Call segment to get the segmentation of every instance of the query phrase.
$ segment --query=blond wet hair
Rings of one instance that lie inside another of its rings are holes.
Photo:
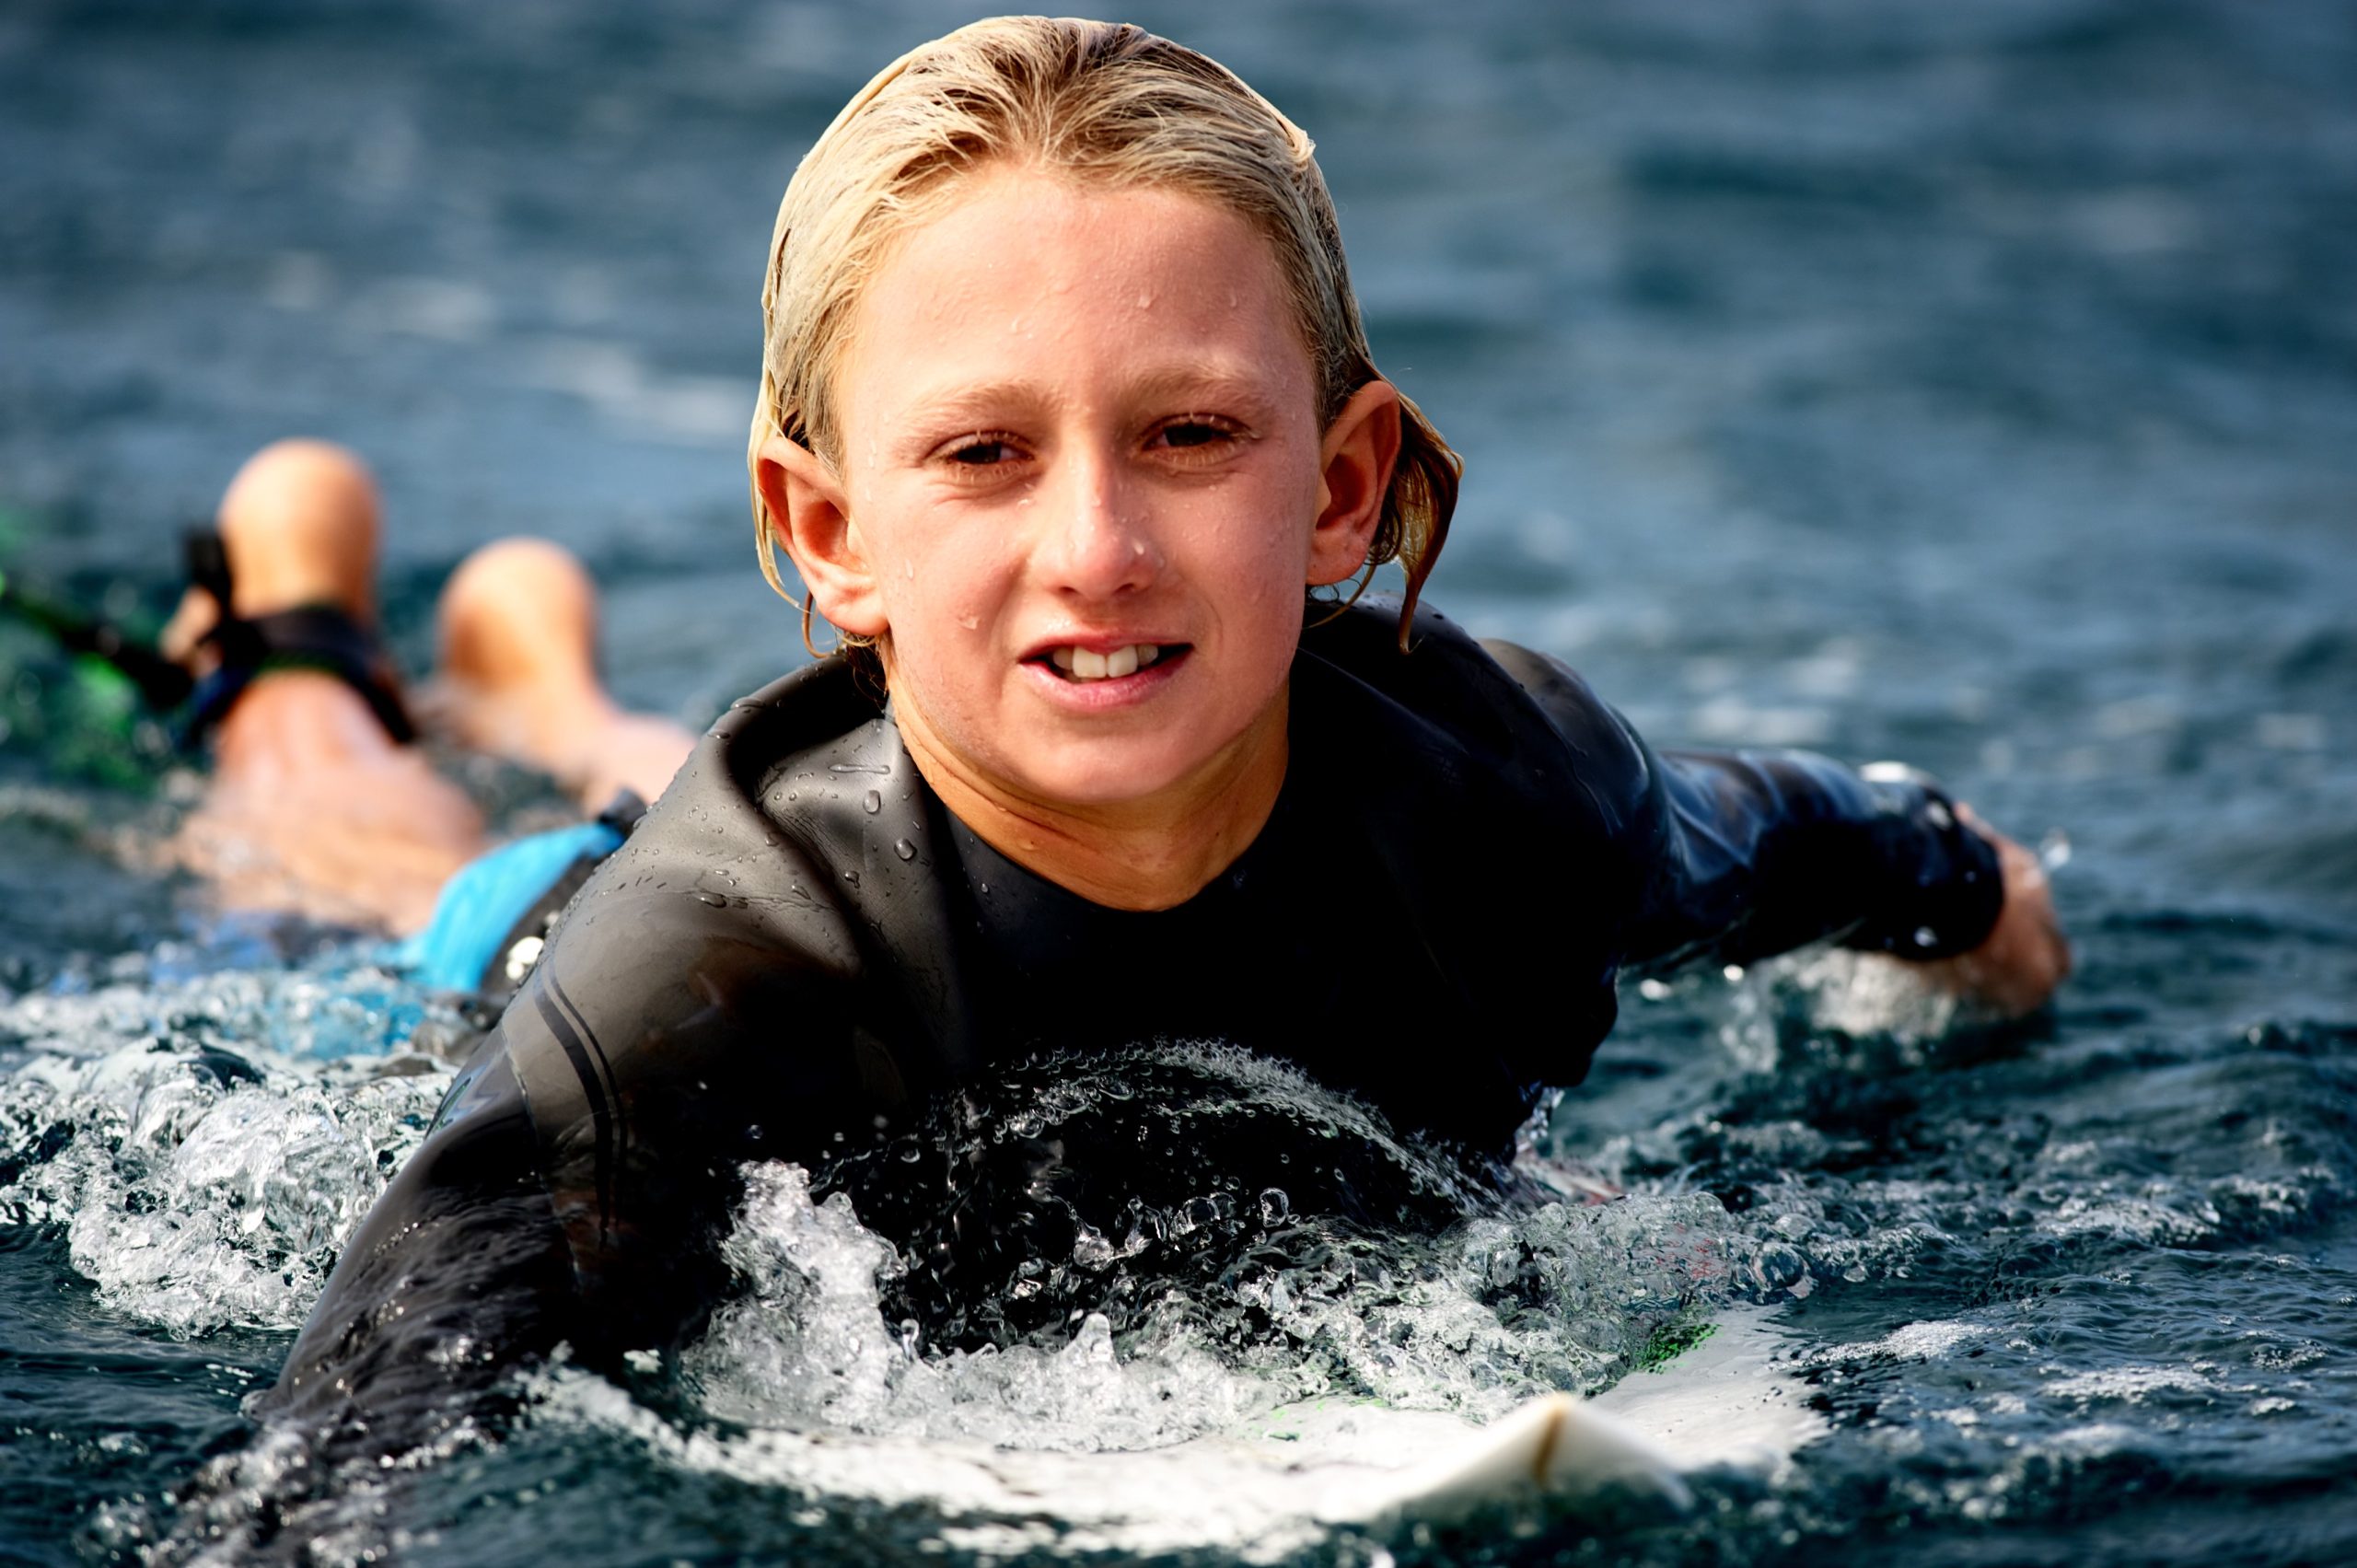
[[[1111,186],[1177,191],[1240,215],[1270,243],[1315,371],[1321,424],[1329,423],[1359,389],[1378,378],[1347,270],[1334,209],[1308,136],[1269,101],[1213,59],[1130,24],[1012,16],[979,21],[911,51],[884,69],[849,101],[803,158],[779,206],[762,296],[765,329],[761,385],[748,447],[761,565],[770,585],[785,595],[774,556],[779,525],[770,515],[758,482],[762,444],[782,434],[834,465],[840,431],[833,394],[860,296],[904,235],[946,210],[964,179],[997,166],[1033,168]],[[1446,534],[1463,465],[1429,421],[1402,395],[1402,447],[1359,587],[1378,565],[1397,559],[1408,577],[1400,638]],[[809,641],[811,609],[804,603],[804,635]]]

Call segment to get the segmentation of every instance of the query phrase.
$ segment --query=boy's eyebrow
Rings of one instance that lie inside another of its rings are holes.
[[[1193,406],[1181,412],[1237,412],[1261,415],[1271,400],[1266,378],[1229,364],[1206,363],[1166,367],[1148,372],[1128,382],[1120,391],[1125,400],[1146,402],[1180,401]],[[1017,379],[978,385],[946,385],[936,394],[921,388],[901,409],[904,420],[935,426],[971,422],[978,427],[1014,412],[1039,411],[1059,401],[1060,396],[1030,381]]]
[[[1188,366],[1176,366],[1148,374],[1136,383],[1137,390],[1149,400],[1179,399],[1200,400],[1213,405],[1200,412],[1216,412],[1219,405],[1240,405],[1256,411],[1270,401],[1269,378],[1226,364],[1209,363]]]

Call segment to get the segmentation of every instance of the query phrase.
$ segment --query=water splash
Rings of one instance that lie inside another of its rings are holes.
[[[107,1309],[184,1337],[231,1326],[284,1330],[300,1325],[347,1235],[418,1140],[448,1079],[448,1063],[414,1048],[453,1049],[470,1034],[461,1019],[415,1000],[391,1000],[397,981],[348,958],[340,969],[217,973],[146,985],[111,984],[80,995],[41,993],[0,1005],[6,1094],[0,1101],[0,1223],[62,1226],[75,1268],[94,1283]]]
[[[817,1185],[794,1167],[755,1167],[726,1256],[748,1287],[683,1364],[683,1381],[708,1413],[748,1423],[956,1438],[1045,1449],[1139,1449],[1217,1433],[1284,1403],[1336,1397],[1488,1419],[1541,1390],[1601,1388],[1631,1369],[1668,1326],[1705,1314],[1734,1290],[1729,1220],[1716,1200],[1699,1194],[1638,1196],[1606,1204],[1511,1203],[1447,1155],[1395,1136],[1364,1108],[1276,1063],[1212,1047],[1161,1046],[1027,1066],[956,1101],[910,1141],[827,1169]],[[1090,1156],[1120,1148],[1120,1164]]]

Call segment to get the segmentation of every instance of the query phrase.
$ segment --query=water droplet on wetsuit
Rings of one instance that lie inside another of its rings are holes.
[[[863,802],[865,811],[871,815],[879,813],[883,803],[881,796],[878,791],[871,789],[865,793]]]
[[[904,838],[896,840],[893,847],[896,854],[903,862],[914,859],[916,852],[915,847],[909,840]]]

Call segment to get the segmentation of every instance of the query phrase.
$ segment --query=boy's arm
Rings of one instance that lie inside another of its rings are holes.
[[[380,1422],[378,1450],[399,1447],[412,1423],[438,1411],[443,1424],[482,1403],[505,1369],[569,1345],[575,1362],[604,1370],[642,1351],[664,1352],[695,1330],[729,1280],[720,1251],[748,1160],[811,1158],[843,1125],[866,1126],[875,1109],[870,1058],[850,1024],[864,958],[827,874],[756,805],[762,790],[792,802],[797,775],[772,776],[766,759],[793,752],[795,732],[875,711],[848,679],[814,666],[726,716],[643,823],[576,894],[533,970],[454,1087],[426,1140],[354,1236],[270,1400],[307,1425]],[[861,773],[885,772],[866,752],[842,751]],[[839,791],[831,750],[810,767]],[[848,739],[878,750],[890,731]],[[849,807],[854,836],[868,819]]]
[[[1855,771],[1821,757],[1794,751],[1653,751],[1616,714],[1631,761],[1633,840],[1640,852],[1638,913],[1629,927],[1630,955],[1640,968],[1666,967],[1693,957],[1743,963],[1824,938],[1920,962],[1947,958],[1976,948],[1994,928],[2005,895],[1996,846],[1967,826],[1956,804],[1931,779],[1901,769]]]
[[[1622,933],[1629,968],[1645,973],[1700,958],[1741,963],[1826,938],[1918,963],[1925,979],[2018,1015],[2041,1005],[2069,970],[2069,958],[2036,857],[1984,826],[1925,776],[1899,768],[1858,771],[1802,751],[1657,752],[1562,662],[1510,645],[1488,644],[1490,650],[1538,703],[1573,748],[1577,772],[1625,854],[1633,912]]]
[[[817,959],[773,941],[740,911],[706,904],[694,889],[660,886],[623,852],[599,871],[447,1097],[428,1136],[353,1236],[283,1373],[273,1403],[309,1423],[394,1420],[423,1402],[463,1410],[452,1394],[489,1388],[502,1369],[545,1355],[562,1341],[581,1363],[604,1369],[633,1350],[663,1351],[696,1327],[726,1282],[717,1251],[747,1158],[807,1157],[819,1140],[812,1130],[853,1102],[832,1053],[775,1048],[788,1021],[825,1037],[831,987],[809,982]]]
[[[533,1130],[495,1034],[447,1101],[426,1142],[411,1157],[351,1238],[261,1411],[293,1421],[331,1449],[348,1444],[387,1453],[407,1450],[482,1409],[479,1396],[517,1362],[543,1354],[564,1336],[575,1287],[568,1244],[540,1174]]]

